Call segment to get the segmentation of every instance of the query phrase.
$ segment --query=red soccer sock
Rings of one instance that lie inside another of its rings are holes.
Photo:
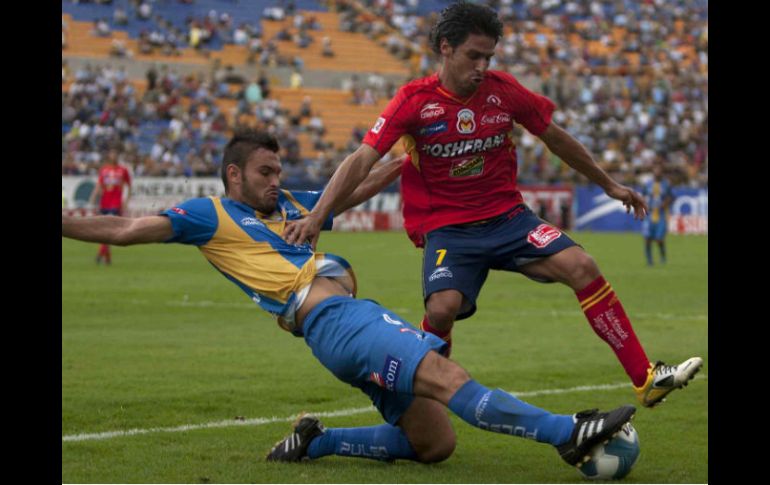
[[[104,257],[105,262],[108,264],[112,263],[111,262],[111,258],[110,249],[109,245],[103,244],[100,247],[99,255]]]
[[[635,386],[640,387],[645,383],[650,363],[641,345],[634,332],[630,321],[610,284],[609,285],[601,275],[582,290],[576,292],[577,297],[588,320],[596,334],[603,340],[609,344]]]
[[[442,339],[447,342],[448,345],[443,353],[444,356],[448,358],[450,356],[452,344],[451,335],[451,329],[447,331],[443,331],[432,327],[429,323],[427,314],[425,314],[422,321],[420,325],[421,330],[431,333]]]

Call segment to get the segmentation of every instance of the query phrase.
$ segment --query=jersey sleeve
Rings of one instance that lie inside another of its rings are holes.
[[[212,238],[218,227],[218,218],[212,201],[208,198],[198,198],[188,200],[178,205],[160,213],[160,215],[169,217],[174,234],[166,243],[181,243],[199,246],[205,244]]]
[[[308,211],[312,211],[323,193],[322,191],[289,191],[299,204],[300,204]],[[334,214],[330,213],[322,226],[322,230],[331,230],[333,225],[333,220]],[[290,213],[286,215],[288,220],[293,220],[300,219],[302,216],[295,213]]]
[[[402,136],[408,132],[409,124],[412,117],[412,109],[408,92],[402,87],[390,101],[373,126],[365,135],[362,142],[372,147],[382,156],[389,152],[392,147]]]
[[[532,134],[538,136],[550,125],[555,108],[555,104],[548,98],[532,91],[523,86],[517,79],[508,73],[501,72],[499,73],[502,86],[501,92],[509,101],[512,111],[511,113],[515,121],[523,126]]]

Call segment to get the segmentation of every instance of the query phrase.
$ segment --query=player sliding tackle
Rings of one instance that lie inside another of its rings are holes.
[[[267,460],[289,461],[333,455],[351,456],[361,450],[377,450],[368,456],[380,460],[408,459],[427,463],[445,460],[455,448],[455,435],[443,405],[473,426],[490,431],[522,437],[553,445],[568,464],[575,465],[587,459],[590,448],[616,434],[635,412],[634,406],[622,406],[609,412],[587,411],[571,415],[557,415],[526,403],[499,389],[490,389],[477,382],[458,364],[440,355],[447,343],[433,335],[414,328],[393,312],[371,301],[355,299],[355,276],[348,262],[337,256],[317,252],[307,243],[292,246],[280,237],[287,225],[305,216],[316,205],[321,193],[280,190],[279,183],[281,168],[277,139],[266,133],[248,132],[236,134],[225,147],[222,172],[226,197],[193,198],[158,215],[132,219],[118,216],[62,217],[62,235],[73,239],[119,245],[159,242],[175,242],[197,246],[207,260],[265,310],[276,316],[281,327],[298,337],[303,337],[315,357],[336,377],[367,394],[387,423],[378,426],[343,429],[324,429],[316,418],[306,416],[298,421],[292,434],[270,451]],[[357,189],[334,207],[335,215],[366,200],[397,177],[402,160],[395,159],[374,169]],[[333,221],[329,216],[322,226],[329,230]]]

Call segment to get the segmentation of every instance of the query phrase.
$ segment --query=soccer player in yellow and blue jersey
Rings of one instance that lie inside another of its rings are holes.
[[[653,178],[642,189],[642,194],[645,198],[649,209],[647,217],[642,222],[642,232],[645,242],[645,253],[648,266],[653,266],[652,241],[656,241],[660,254],[660,263],[665,264],[666,260],[665,237],[667,233],[667,227],[669,211],[674,198],[670,184],[663,176],[663,167],[657,163],[653,167]]]
[[[277,317],[280,327],[305,340],[315,357],[339,379],[366,393],[387,423],[369,427],[325,429],[316,417],[305,416],[298,420],[291,435],[278,443],[266,456],[269,461],[296,461],[331,455],[363,457],[389,461],[399,458],[431,463],[449,458],[455,447],[455,436],[443,404],[475,428],[527,438],[553,445],[568,464],[577,465],[588,459],[591,448],[617,434],[636,412],[629,404],[608,412],[593,410],[559,416],[524,402],[499,389],[489,389],[473,379],[461,366],[439,354],[447,347],[446,342],[407,323],[404,319],[373,301],[356,299],[355,275],[344,258],[315,252],[309,242],[290,244],[281,237],[286,226],[308,214],[320,199],[321,193],[280,190],[281,167],[277,140],[270,134],[250,131],[236,134],[226,146],[222,166],[226,197],[194,198],[157,215],[131,219],[117,216],[62,217],[62,236],[81,240],[121,245],[157,242],[176,242],[197,246],[205,258],[221,273],[240,288],[263,309]],[[349,196],[333,208],[335,215],[371,197],[397,177],[403,160],[399,158],[385,163],[373,171]],[[331,228],[331,216],[323,223],[326,229]]]

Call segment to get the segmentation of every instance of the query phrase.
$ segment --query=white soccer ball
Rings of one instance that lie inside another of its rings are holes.
[[[589,479],[606,480],[623,478],[629,473],[639,457],[640,451],[638,435],[635,429],[630,423],[626,423],[616,436],[605,444],[600,444],[593,448],[590,460],[579,466],[579,470],[583,476]]]

